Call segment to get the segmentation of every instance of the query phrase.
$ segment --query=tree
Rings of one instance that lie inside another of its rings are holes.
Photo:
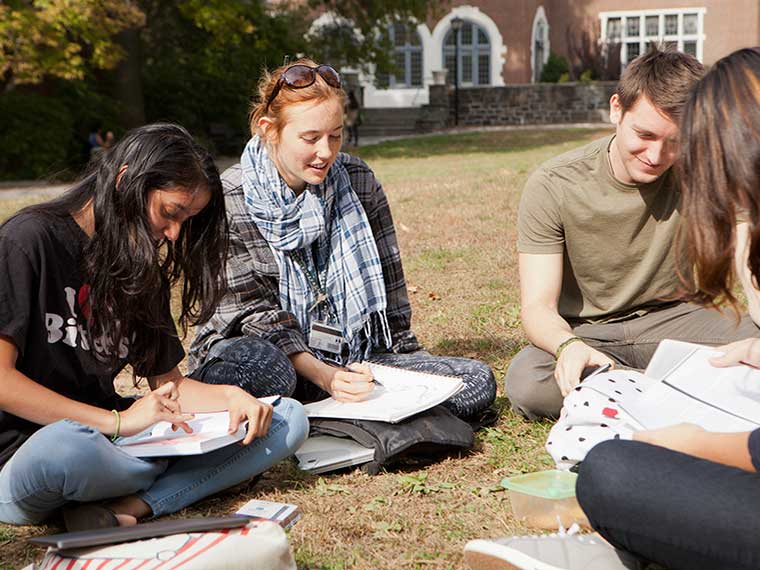
[[[259,1],[187,0],[140,0],[149,24],[141,32],[142,54],[141,66],[146,119],[150,121],[159,119],[179,122],[224,152],[239,152],[247,134],[246,118],[249,104],[262,70],[282,64],[283,54],[294,55],[306,49],[304,39],[306,23],[301,15],[287,10],[270,11],[266,2]]]
[[[0,4],[0,83],[6,92],[21,84],[38,84],[49,76],[69,80],[82,80],[93,69],[112,69],[124,54],[124,50],[112,40],[118,32],[144,25],[144,14],[131,0],[17,0]]]
[[[376,76],[399,71],[395,67],[387,25],[396,22],[425,22],[428,16],[436,14],[441,4],[440,0],[388,0],[381,2],[374,0],[308,0],[309,6],[317,13],[329,13],[334,16],[330,22],[308,38],[310,55],[322,61],[329,61],[336,64],[365,69],[371,64],[376,66]]]

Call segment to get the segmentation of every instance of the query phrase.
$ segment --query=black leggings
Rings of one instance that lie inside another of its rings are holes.
[[[577,496],[593,527],[614,546],[635,556],[642,561],[655,562],[671,570],[760,569],[760,475],[640,442],[614,440],[601,443],[593,448],[581,465],[577,485]]]
[[[191,376],[208,383],[233,383],[257,397],[276,395],[292,396],[304,402],[329,397],[312,383],[298,377],[286,354],[273,344],[258,337],[239,337],[221,341],[213,345],[204,363]],[[422,351],[404,354],[374,353],[368,359],[373,362],[411,370],[460,377],[464,383],[464,389],[442,404],[459,417],[468,417],[485,409],[495,400],[496,384],[492,370],[485,364],[477,360],[455,357],[434,356]]]

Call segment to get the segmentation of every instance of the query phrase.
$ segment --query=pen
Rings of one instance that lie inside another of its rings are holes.
[[[595,375],[603,373],[611,369],[611,364],[608,363],[603,365],[596,368],[596,369],[583,379],[583,380],[587,380]]]
[[[332,359],[324,358],[324,362],[328,364],[341,370],[351,372],[356,372]],[[371,382],[381,387],[384,385],[381,382],[374,378],[374,375]]]

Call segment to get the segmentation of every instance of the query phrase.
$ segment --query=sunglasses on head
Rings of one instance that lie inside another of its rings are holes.
[[[286,69],[281,75],[267,101],[265,112],[268,112],[269,107],[280,91],[283,85],[285,85],[293,89],[299,89],[309,87],[315,82],[318,74],[329,86],[336,88],[341,88],[341,83],[340,76],[336,70],[329,65],[324,64],[313,67],[302,64],[296,64]]]

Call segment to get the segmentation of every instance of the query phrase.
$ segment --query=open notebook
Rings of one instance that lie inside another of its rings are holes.
[[[640,397],[627,402],[623,408],[646,429],[654,429],[684,422],[696,423],[709,431],[723,432],[750,431],[760,426],[760,370],[744,365],[738,365],[725,368],[715,368],[709,362],[709,358],[721,354],[713,348],[679,341],[663,340],[644,374],[655,381]]]
[[[464,383],[458,378],[432,374],[371,363],[370,367],[375,378],[382,385],[377,385],[368,398],[359,402],[339,402],[331,397],[305,406],[308,417],[317,417],[372,420],[396,423],[406,418],[440,404],[462,389]]]
[[[137,457],[153,457],[203,454],[243,440],[247,432],[248,422],[241,422],[236,432],[229,434],[229,411],[196,413],[194,419],[187,422],[193,433],[187,433],[180,429],[172,430],[172,424],[165,422],[160,422],[149,428],[133,436],[118,438],[115,444],[128,454]],[[279,396],[259,398],[260,401],[274,405],[280,400]]]

